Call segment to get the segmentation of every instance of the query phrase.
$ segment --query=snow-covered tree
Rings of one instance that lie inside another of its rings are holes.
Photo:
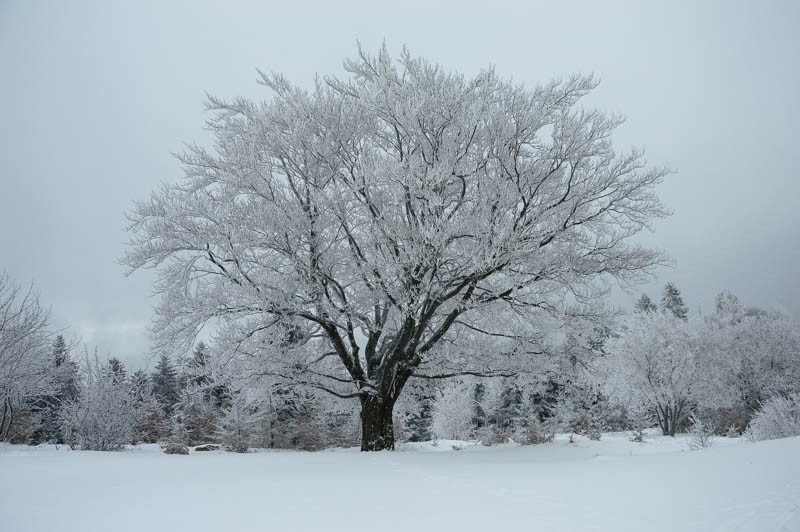
[[[705,365],[700,370],[704,376],[706,397],[703,406],[712,413],[720,430],[725,430],[732,426],[741,432],[761,405],[771,397],[800,391],[800,326],[785,314],[742,305],[731,292],[724,292],[716,297],[715,312],[705,318],[702,339],[703,350],[705,354]]]
[[[690,414],[702,385],[702,378],[698,373],[698,344],[693,325],[670,313],[649,313],[633,316],[619,336],[608,343],[610,355],[604,358],[608,377],[609,393],[633,408],[649,407],[655,414],[663,434],[673,436]]]
[[[454,379],[442,383],[432,407],[431,429],[437,438],[460,440],[466,440],[475,436],[475,431],[473,423],[474,413],[474,389],[470,380]]]
[[[409,389],[406,394],[406,398],[410,400],[410,404],[406,409],[404,424],[404,429],[406,440],[413,442],[426,441],[432,438],[433,411],[435,398],[435,391],[427,382],[414,385],[409,385]]]
[[[228,450],[239,453],[243,453],[248,451],[250,445],[250,441],[252,424],[252,413],[243,397],[235,397],[229,410],[222,423],[222,440]]]
[[[62,405],[77,398],[79,394],[79,366],[71,359],[70,350],[63,336],[59,334],[54,341],[52,350],[50,371],[52,372],[51,378],[53,393],[44,395],[35,399],[32,407],[38,418],[38,425],[31,436],[31,443],[36,444],[46,442],[64,443],[60,428],[60,412]]]
[[[647,313],[656,312],[658,309],[657,305],[645,294],[642,294],[640,298],[636,302],[634,306],[634,310],[639,313]]]
[[[119,359],[115,357],[111,357],[108,361],[106,365],[106,370],[114,381],[118,383],[124,382],[128,378],[127,371],[124,365]]]
[[[31,416],[31,403],[38,398],[53,396],[55,386],[50,356],[51,334],[49,330],[49,311],[40,304],[38,296],[32,288],[24,290],[10,280],[5,273],[0,273],[0,441],[8,441],[15,433],[19,433],[17,440],[24,441],[34,425]],[[25,431],[15,430],[15,424],[27,419]]]
[[[112,365],[98,363],[97,358],[92,362],[87,355],[86,379],[80,395],[76,400],[65,403],[61,411],[61,428],[66,440],[70,443],[79,445],[82,450],[98,450],[103,451],[116,450],[131,442],[135,411],[135,398],[130,381],[120,378]]]
[[[777,395],[765,401],[749,425],[747,433],[748,437],[756,441],[783,438],[795,436],[800,436],[800,391],[786,396]]]
[[[683,301],[680,291],[672,282],[665,284],[662,294],[661,307],[662,312],[670,314],[682,320],[686,320],[688,315],[688,310]]]
[[[166,417],[170,417],[173,413],[174,407],[180,398],[180,394],[177,371],[170,359],[166,354],[162,354],[150,378],[152,386],[152,393],[161,406]]]
[[[158,290],[163,294],[156,331],[162,341],[188,350],[205,324],[215,323],[230,342],[230,355],[253,357],[261,350],[272,349],[270,371],[342,397],[358,399],[362,411],[362,450],[393,449],[393,408],[406,383],[415,375],[490,374],[510,364],[522,364],[555,317],[594,312],[602,277],[628,281],[662,260],[660,254],[630,243],[628,239],[665,212],[652,189],[668,171],[647,166],[640,151],[616,153],[610,137],[622,118],[578,106],[581,99],[598,85],[592,77],[573,76],[527,89],[499,77],[491,68],[470,79],[404,52],[396,62],[384,48],[375,57],[360,50],[358,59],[346,61],[348,79],[326,78],[305,91],[279,75],[262,75],[261,83],[273,90],[273,100],[259,104],[243,98],[208,100],[216,143],[212,150],[192,146],[181,158],[187,175],[182,183],[161,188],[129,214],[132,243],[124,262],[132,269],[159,267]],[[274,341],[277,328],[295,329],[298,341],[286,346]],[[340,364],[330,370],[331,357]]]

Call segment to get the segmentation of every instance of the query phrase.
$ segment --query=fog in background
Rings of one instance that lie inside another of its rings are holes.
[[[731,289],[746,303],[785,310],[800,320],[800,230],[797,225],[799,158],[795,133],[800,115],[800,2],[492,2],[302,2],[33,2],[0,0],[0,268],[20,284],[35,283],[44,304],[52,306],[54,324],[135,368],[150,362],[147,327],[153,314],[152,271],[126,276],[118,263],[127,243],[124,212],[162,182],[174,182],[182,176],[178,162],[169,154],[183,150],[183,142],[208,142],[203,105],[205,94],[267,98],[270,92],[255,83],[257,68],[284,73],[290,80],[309,86],[316,75],[344,75],[342,60],[355,54],[357,39],[369,51],[376,51],[383,40],[395,56],[405,43],[411,52],[471,76],[492,63],[501,75],[530,86],[564,74],[594,72],[603,82],[585,102],[628,116],[616,137],[617,148],[645,147],[649,162],[669,164],[675,171],[658,190],[675,215],[657,223],[643,241],[668,252],[677,265],[630,295],[618,292],[611,303],[629,308],[643,290],[656,300],[665,281],[675,281],[692,313],[712,311],[714,294]]]

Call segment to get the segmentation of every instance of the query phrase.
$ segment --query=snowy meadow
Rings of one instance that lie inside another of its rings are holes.
[[[354,449],[337,449],[326,452],[256,451],[248,453],[194,452],[187,456],[164,455],[157,446],[143,445],[112,453],[71,451],[67,448],[0,446],[0,466],[4,480],[0,495],[4,532],[104,532],[190,530],[194,531],[315,530],[346,531],[363,525],[380,531],[427,530],[480,531],[525,528],[533,529],[614,531],[793,532],[800,529],[800,437],[755,443],[739,438],[721,439],[716,446],[690,453],[685,437],[671,438],[648,433],[644,443],[629,442],[629,434],[609,433],[598,442],[579,437],[573,444],[560,434],[551,445],[485,447],[450,441],[402,445],[396,452],[365,455]]]

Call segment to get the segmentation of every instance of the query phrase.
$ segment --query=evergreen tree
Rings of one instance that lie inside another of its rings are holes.
[[[215,383],[213,378],[209,372],[209,366],[208,349],[205,343],[201,341],[197,345],[193,353],[192,357],[187,364],[187,385],[188,387],[202,390],[202,397],[205,402],[211,405],[217,414],[221,414],[230,409],[232,402],[232,395],[230,389],[227,385],[219,383]]]
[[[163,413],[161,406],[152,393],[152,387],[147,373],[143,370],[138,370],[130,376],[131,392],[134,406],[132,443],[156,443],[169,434],[169,424]]]
[[[432,439],[433,399],[433,394],[423,386],[419,386],[410,390],[413,400],[414,408],[409,412],[405,421],[405,426],[408,433],[408,440],[412,442],[428,441]]]
[[[174,407],[179,399],[179,390],[177,372],[175,368],[167,355],[162,354],[151,377],[153,395],[160,405],[166,417],[171,417],[174,411]]]
[[[111,357],[107,364],[106,369],[114,382],[118,384],[124,382],[127,378],[127,371],[123,363],[116,357]]]
[[[658,308],[647,295],[643,293],[639,299],[636,302],[634,306],[634,311],[638,313],[645,314],[655,312],[659,309]]]
[[[31,436],[31,443],[36,444],[48,442],[64,443],[60,428],[59,415],[64,403],[77,399],[80,392],[78,380],[78,366],[70,357],[68,348],[62,335],[58,335],[53,343],[51,374],[54,393],[41,396],[35,400],[31,409],[39,420],[39,424]]]
[[[130,378],[131,384],[133,390],[134,398],[138,401],[142,401],[149,395],[151,395],[151,388],[149,378],[147,374],[144,370],[138,370],[132,374]]]
[[[485,385],[481,382],[477,382],[473,388],[473,394],[472,417],[471,421],[473,437],[479,433],[487,424],[487,415],[484,407],[484,403],[486,398],[486,392]]]
[[[76,399],[80,395],[79,376],[79,371],[77,363],[72,360],[68,349],[62,335],[58,335],[54,344],[54,360],[56,369],[57,401],[62,403]]]
[[[148,391],[144,396],[136,397],[138,391],[134,390],[134,398],[135,407],[133,416],[132,439],[132,443],[157,443],[169,434],[169,423],[165,418],[160,404],[156,400]]]
[[[688,310],[683,301],[680,291],[674,284],[670,282],[665,285],[662,293],[661,306],[662,311],[683,320],[687,320]]]
[[[523,394],[517,383],[511,382],[506,385],[500,393],[495,409],[490,417],[490,421],[497,432],[508,435],[512,435],[518,427],[520,418],[522,411]]]
[[[234,452],[241,453],[247,452],[249,448],[250,434],[250,418],[248,410],[245,404],[240,400],[235,400],[231,408],[223,421],[223,442],[227,450]]]

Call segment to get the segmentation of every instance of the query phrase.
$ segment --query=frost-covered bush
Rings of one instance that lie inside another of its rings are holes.
[[[609,376],[608,387],[614,396],[634,409],[646,409],[653,412],[663,434],[671,436],[684,427],[689,410],[696,401],[703,382],[698,373],[698,323],[685,321],[671,314],[658,312],[637,315],[628,320],[625,328],[618,337],[609,342],[609,352],[614,354],[604,360],[604,370]]]
[[[459,440],[467,440],[474,434],[473,419],[473,392],[469,383],[460,381],[450,381],[444,384],[437,397],[433,407],[432,418],[432,424],[433,432],[437,438]]]
[[[755,441],[790,437],[800,435],[800,393],[794,393],[787,396],[775,396],[764,403],[752,420],[746,433],[749,438]]]
[[[69,443],[78,445],[83,450],[93,450],[108,451],[118,449],[131,442],[134,420],[134,399],[129,381],[120,378],[107,366],[101,366],[96,363],[88,363],[86,384],[78,398],[65,404],[61,412],[60,418],[62,432]]]
[[[163,448],[165,454],[189,455],[189,451],[188,446],[182,443],[173,441],[164,444]]]
[[[634,408],[630,415],[632,431],[630,441],[638,443],[644,443],[645,439],[645,429],[649,428],[654,424],[652,414],[645,408]]]
[[[236,398],[233,402],[232,407],[223,420],[222,442],[225,446],[226,450],[238,453],[244,453],[249,450],[250,440],[250,430],[251,422],[248,409],[241,398]]]
[[[554,431],[551,423],[543,422],[537,420],[530,423],[520,442],[522,445],[533,445],[553,442],[554,438]]]
[[[714,425],[694,415],[690,415],[689,419],[691,426],[689,432],[689,442],[688,442],[690,449],[695,450],[709,447],[714,444],[714,439],[715,429]]]

